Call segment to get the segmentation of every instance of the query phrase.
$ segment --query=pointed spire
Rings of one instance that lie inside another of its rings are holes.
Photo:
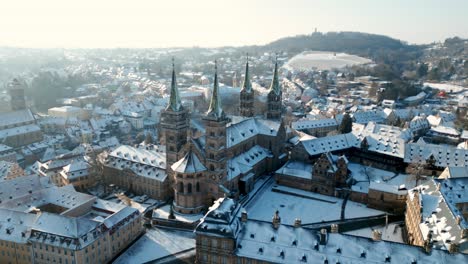
[[[171,83],[170,100],[167,109],[171,109],[174,111],[180,111],[182,108],[181,100],[179,94],[178,89],[176,83],[175,67],[174,62],[174,58],[172,58],[172,78]]]
[[[247,55],[247,59],[245,71],[245,76],[242,87],[241,91],[245,91],[250,93],[252,90],[250,79],[249,72],[249,67],[248,52]]]
[[[272,81],[270,88],[270,90],[275,92],[276,95],[278,95],[281,93],[281,89],[279,84],[278,71],[278,65],[277,56],[276,54],[275,63],[274,73]]]
[[[217,62],[215,59],[215,68],[214,83],[212,95],[207,115],[211,115],[214,116],[219,119],[224,118],[225,114],[222,108],[221,103],[221,96],[220,96],[218,80],[217,73]]]

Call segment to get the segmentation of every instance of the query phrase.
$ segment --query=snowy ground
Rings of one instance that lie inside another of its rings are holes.
[[[351,176],[358,182],[351,187],[354,191],[365,193],[368,193],[368,190],[370,182],[386,183],[393,186],[399,186],[404,185],[408,189],[415,187],[415,179],[407,174],[396,173],[379,169],[374,168],[356,163],[349,162],[348,167],[351,172]]]
[[[192,223],[197,221],[203,217],[203,214],[180,214],[176,212],[174,212],[174,214],[177,220],[184,222]],[[170,210],[170,205],[166,205],[164,206],[159,208],[154,211],[153,216],[154,217],[159,218],[168,219],[169,214]]]
[[[341,68],[347,66],[371,63],[372,61],[366,58],[361,57],[344,53],[325,52],[315,51],[308,52],[303,52],[297,55],[290,59],[284,67],[291,70],[309,70],[313,69],[322,70],[329,70],[333,68]]]
[[[295,219],[300,218],[303,224],[320,223],[323,221],[335,221],[340,219],[343,200],[335,197],[327,196],[283,186],[276,186],[272,182],[268,187],[258,193],[246,207],[249,218],[264,221],[270,221],[275,211],[278,210],[283,224],[293,225]],[[348,219],[381,215],[385,214],[385,212],[368,208],[364,205],[350,201],[346,203],[345,218]],[[288,194],[275,192],[271,190],[274,188],[288,192]]]
[[[465,91],[468,91],[468,88],[466,88],[462,86],[446,83],[424,83],[424,86],[429,86],[429,87],[441,90],[443,90],[450,93],[457,93]]]
[[[401,227],[402,223],[398,222],[399,223],[390,223],[388,226],[382,225],[371,227],[359,229],[343,233],[346,234],[363,237],[372,238],[372,234],[373,230],[380,230],[382,233],[382,240],[400,243],[405,243],[403,239],[403,228],[405,227]]]
[[[145,235],[144,235],[119,257],[118,257],[114,263],[145,263],[151,261],[171,255],[194,248],[195,248],[195,236],[193,232],[181,231],[171,231],[164,229],[152,228],[154,229],[148,229]]]

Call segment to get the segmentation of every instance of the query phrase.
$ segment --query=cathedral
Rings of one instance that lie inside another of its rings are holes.
[[[215,62],[214,83],[209,108],[202,118],[205,130],[202,136],[196,137],[192,136],[190,125],[190,112],[182,105],[177,86],[175,70],[173,65],[169,104],[161,114],[161,144],[166,145],[166,169],[170,187],[173,192],[173,207],[176,212],[189,214],[198,213],[210,206],[219,198],[226,196],[236,198],[247,193],[252,190],[255,180],[264,173],[274,171],[284,164],[287,157],[284,153],[283,145],[286,139],[286,128],[282,120],[282,93],[279,82],[278,73],[278,65],[276,61],[267,102],[267,112],[264,116],[254,112],[254,91],[251,85],[249,71],[249,64],[247,59],[245,71],[245,76],[240,94],[239,116],[228,116],[224,111],[218,81],[217,67]]]

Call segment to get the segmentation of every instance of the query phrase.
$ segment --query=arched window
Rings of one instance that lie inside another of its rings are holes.
[[[180,193],[184,193],[184,186],[182,182],[179,182],[179,185],[178,190]]]
[[[196,192],[200,192],[200,185],[198,181],[196,184]]]
[[[192,184],[190,183],[188,183],[187,188],[187,193],[192,193]]]
[[[209,166],[211,171],[214,171],[214,165],[213,164],[209,164],[211,165]]]

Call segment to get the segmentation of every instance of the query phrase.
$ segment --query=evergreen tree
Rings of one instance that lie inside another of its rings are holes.
[[[349,114],[348,113],[344,113],[342,121],[339,127],[339,132],[343,134],[346,133],[350,133],[352,130],[352,120]]]
[[[418,68],[417,73],[418,73],[418,77],[422,78],[423,77],[427,75],[428,73],[428,65],[425,63],[421,63]]]

